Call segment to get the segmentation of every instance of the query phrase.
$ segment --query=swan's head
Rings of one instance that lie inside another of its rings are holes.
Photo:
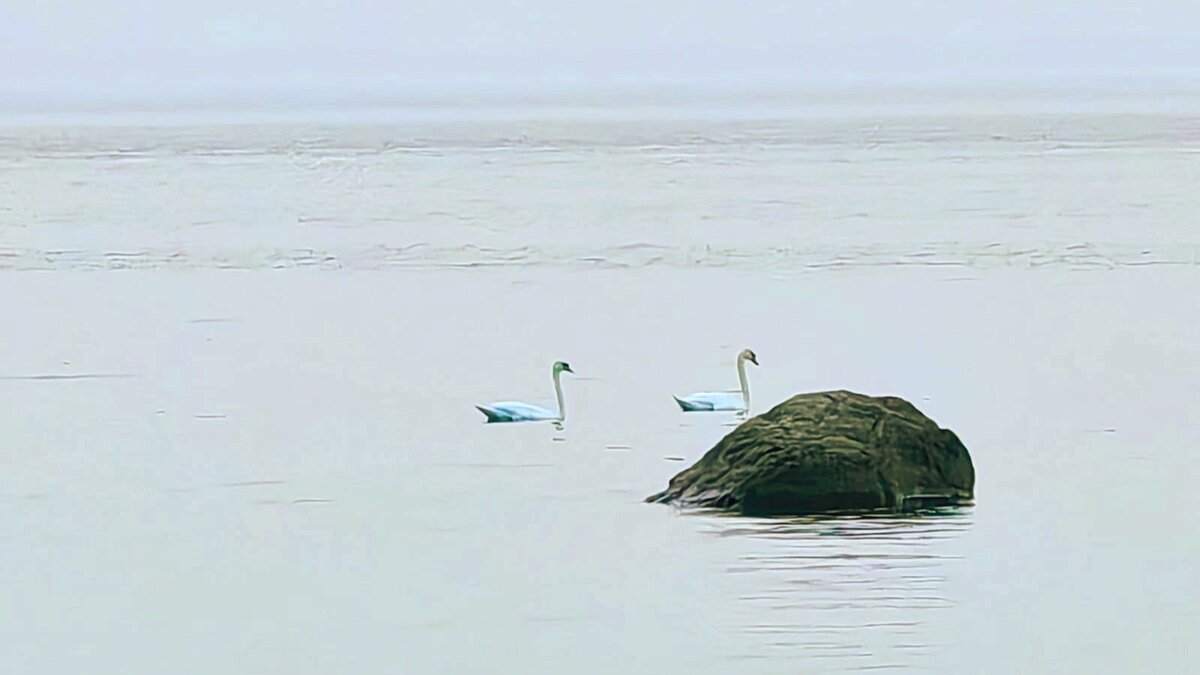
[[[749,361],[755,365],[759,365],[757,358],[754,352],[749,349],[745,349],[739,354],[739,358],[743,360]]]
[[[553,370],[554,374],[557,375],[563,372],[574,373],[569,364],[563,361],[559,361],[554,363]]]

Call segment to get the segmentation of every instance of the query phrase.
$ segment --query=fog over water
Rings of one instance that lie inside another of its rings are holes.
[[[608,88],[782,89],[809,86],[884,85],[1039,85],[1059,89],[1102,84],[1119,89],[1182,83],[1194,89],[1200,78],[1200,50],[1192,30],[1200,21],[1200,6],[1187,0],[1154,0],[1134,4],[1109,0],[1047,4],[1026,0],[1000,3],[933,0],[794,3],[668,0],[651,3],[628,0],[566,4],[544,0],[383,4],[367,1],[282,3],[271,0],[168,1],[136,5],[108,0],[12,0],[0,9],[0,91],[3,104],[74,105],[99,102],[152,103],[187,101],[201,104],[223,97],[251,103],[267,100],[311,101],[329,98],[352,102],[373,96],[408,97],[452,92],[472,98],[497,93],[543,94],[561,90],[585,92]]]

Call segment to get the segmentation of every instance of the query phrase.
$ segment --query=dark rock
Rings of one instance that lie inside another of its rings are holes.
[[[748,515],[801,514],[844,509],[909,508],[968,502],[973,498],[974,470],[968,451],[953,432],[939,427],[906,400],[894,397],[872,397],[845,391],[800,394],[739,425],[694,465],[674,476],[665,491],[647,498],[647,502],[726,509]]]

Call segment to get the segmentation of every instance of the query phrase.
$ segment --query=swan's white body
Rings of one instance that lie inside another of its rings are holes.
[[[504,401],[474,406],[486,416],[488,423],[544,421],[561,422],[565,421],[566,413],[564,396],[561,385],[561,372],[573,372],[568,364],[561,362],[555,362],[553,369],[553,379],[558,407],[557,412],[535,405],[517,401]]]
[[[750,408],[750,397],[748,381],[744,364],[748,360],[758,366],[756,356],[751,350],[747,349],[739,353],[737,360],[737,369],[741,391],[709,392],[699,392],[680,397],[673,397],[684,412],[703,411],[734,411],[747,412]]]
[[[514,401],[501,401],[475,407],[487,417],[487,422],[553,421],[562,421],[560,414],[540,406]]]

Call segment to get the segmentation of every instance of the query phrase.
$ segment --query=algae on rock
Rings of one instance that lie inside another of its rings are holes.
[[[800,394],[739,425],[694,465],[674,476],[666,490],[647,498],[648,502],[673,503],[686,507],[720,508],[750,515],[803,514],[835,510],[914,506],[969,502],[973,498],[974,470],[969,453],[953,432],[939,427],[910,403],[897,397],[873,397],[846,391]]]

